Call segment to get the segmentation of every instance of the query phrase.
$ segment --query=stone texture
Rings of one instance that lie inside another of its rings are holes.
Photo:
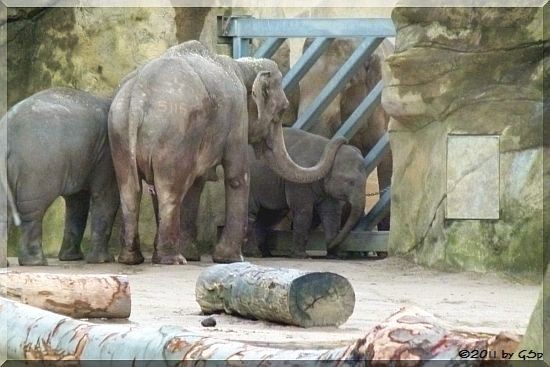
[[[492,135],[449,135],[447,141],[447,156],[446,173],[447,180],[446,219],[499,219],[499,194],[500,190],[499,179],[499,137]]]
[[[542,166],[542,147],[543,75],[548,73],[547,66],[543,65],[543,50],[549,49],[548,34],[543,34],[541,8],[395,8],[392,17],[397,28],[396,53],[388,59],[384,69],[385,87],[382,98],[383,105],[392,118],[390,122],[390,138],[394,160],[394,171],[392,185],[392,231],[390,235],[390,252],[412,258],[419,263],[447,270],[500,271],[519,273],[528,276],[540,276],[542,269],[542,204],[543,200],[542,177],[548,178],[548,169]],[[500,220],[446,220],[446,139],[449,134],[500,135]]]

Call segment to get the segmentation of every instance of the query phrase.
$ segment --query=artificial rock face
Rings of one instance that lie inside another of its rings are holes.
[[[383,106],[392,117],[389,126],[394,168],[392,187],[390,250],[395,254],[406,255],[419,263],[444,269],[481,271],[492,270],[538,275],[542,274],[543,222],[543,174],[548,180],[548,167],[543,171],[543,99],[543,49],[549,47],[548,34],[543,35],[542,8],[395,8],[392,15],[397,31],[395,54],[387,59],[384,71],[385,88],[382,98]],[[448,154],[449,143],[455,135],[498,137],[497,150],[481,143],[476,146],[477,154]],[[478,219],[470,209],[464,219],[455,219],[462,214],[447,213],[448,207],[468,207],[455,202],[461,198],[481,207],[480,212],[495,214],[498,219]],[[470,195],[474,191],[482,192],[490,182],[499,192],[486,204],[478,202],[488,195]]]

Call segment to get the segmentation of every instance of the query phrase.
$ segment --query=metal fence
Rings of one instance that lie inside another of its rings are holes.
[[[298,118],[293,127],[308,130],[331,102],[341,91],[366,60],[372,54],[385,38],[395,36],[395,29],[391,19],[381,18],[363,18],[349,19],[321,18],[263,19],[258,19],[248,16],[221,18],[220,36],[232,38],[233,58],[249,56],[271,58],[287,38],[313,38],[314,40],[283,78],[284,91],[288,94],[296,88],[302,78],[335,38],[357,38],[361,41],[355,50],[328,82],[309,106]],[[369,117],[380,102],[383,85],[381,80],[369,93],[337,131],[335,136],[343,136],[349,139],[357,132],[363,119]],[[387,189],[381,196],[377,203],[360,221],[355,230],[370,231],[389,213],[391,190]],[[387,131],[364,158],[367,175],[371,174],[389,148],[389,137]],[[251,55],[251,42],[253,38],[261,38],[265,39],[259,48]]]

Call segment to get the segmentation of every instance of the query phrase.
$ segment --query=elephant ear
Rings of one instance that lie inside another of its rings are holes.
[[[258,117],[259,122],[269,121],[273,120],[272,119],[271,112],[268,107],[269,95],[269,88],[271,75],[271,71],[262,71],[257,74],[252,87],[252,97],[257,105]]]

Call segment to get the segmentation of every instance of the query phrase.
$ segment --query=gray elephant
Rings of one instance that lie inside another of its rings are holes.
[[[223,166],[226,201],[226,225],[213,254],[213,260],[217,262],[242,261],[241,248],[246,232],[249,180],[248,176],[247,143],[251,144],[276,172],[291,181],[310,182],[323,178],[330,169],[337,150],[346,141],[336,138],[327,148],[319,164],[308,168],[300,167],[291,160],[284,145],[280,115],[289,104],[281,86],[282,76],[275,63],[270,60],[246,58],[236,60],[214,54],[197,41],[190,41],[170,48],[160,57],[149,62],[124,82],[113,101],[109,118],[109,133],[115,169],[120,189],[124,230],[119,262],[127,264],[138,264],[144,260],[139,247],[138,221],[142,179],[154,193],[158,230],[152,262],[164,264],[182,264],[186,262],[182,254],[180,221],[182,201],[199,201],[201,191],[192,189],[197,178],[202,177],[219,163]]]
[[[327,137],[333,136],[341,125],[347,120],[364,98],[375,86],[381,79],[381,72],[383,60],[393,52],[394,47],[392,43],[386,39],[381,44],[356,73],[341,92],[326,109],[313,127],[308,131]],[[353,52],[360,41],[356,39],[335,39],[300,82],[300,101],[298,114],[300,115],[317,96],[319,92]],[[350,143],[360,149],[363,155],[367,154],[374,146],[378,140],[387,130],[389,117],[380,104],[370,117],[360,122],[360,127],[356,134],[350,139]],[[383,190],[391,185],[392,167],[392,161],[391,152],[387,152],[383,157],[377,168],[379,188]],[[377,225],[379,230],[389,230],[389,215]],[[304,45],[304,50],[308,48],[313,40],[307,39]]]
[[[249,150],[250,172],[250,186],[248,240],[245,249],[245,255],[252,254],[259,248],[264,256],[269,254],[268,248],[264,247],[267,227],[274,224],[291,211],[293,222],[293,257],[307,257],[306,248],[309,232],[313,222],[314,213],[318,215],[324,230],[329,254],[334,255],[338,252],[338,246],[346,237],[361,217],[365,207],[365,194],[366,174],[361,153],[357,148],[346,144],[338,150],[332,169],[323,179],[307,184],[291,182],[281,177],[260,159],[255,158],[253,150]],[[284,137],[287,150],[293,160],[300,165],[308,166],[316,162],[329,142],[326,138],[297,129],[284,128]],[[350,212],[342,229],[339,232],[342,216],[342,203],[349,203]]]
[[[9,144],[3,150],[6,166],[2,168],[2,188],[7,196],[16,225],[20,217],[21,237],[19,249],[19,264],[24,265],[45,265],[46,261],[42,249],[42,220],[46,211],[56,198],[61,196],[65,199],[66,211],[64,236],[59,255],[59,260],[77,260],[83,257],[80,246],[89,212],[91,217],[91,252],[87,254],[86,261],[94,263],[113,261],[113,256],[108,253],[108,244],[114,219],[119,205],[118,191],[107,134],[107,122],[110,100],[97,97],[85,92],[66,88],[55,88],[36,93],[12,107],[0,122],[0,132],[8,135],[0,138]]]

